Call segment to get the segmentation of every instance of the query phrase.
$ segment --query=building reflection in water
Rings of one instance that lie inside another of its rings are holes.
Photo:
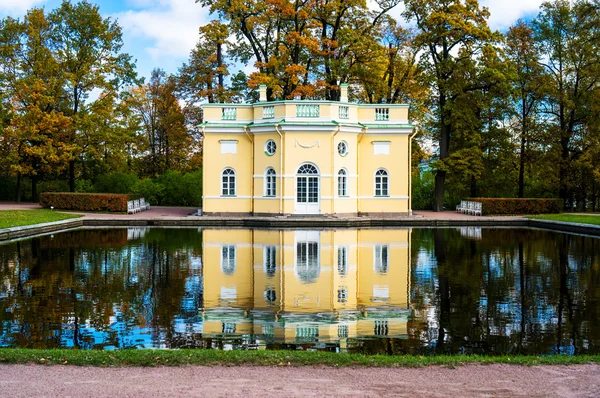
[[[410,248],[410,230],[324,230],[320,231],[298,230],[203,230],[204,283],[203,336],[207,338],[240,337],[253,335],[260,347],[272,343],[297,344],[318,342],[338,345],[344,351],[348,339],[379,337],[406,337],[409,312]]]

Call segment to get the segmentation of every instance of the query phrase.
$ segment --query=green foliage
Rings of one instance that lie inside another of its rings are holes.
[[[38,192],[65,192],[69,190],[68,183],[62,180],[50,180],[48,181],[43,181],[38,184]]]
[[[471,198],[470,200],[482,203],[482,211],[483,215],[509,215],[532,214],[555,213],[560,213],[564,205],[563,201],[559,199],[516,198]]]
[[[76,181],[75,187],[76,187],[75,191],[79,193],[91,193],[95,192],[93,183],[89,180],[84,179],[80,179]]]
[[[413,173],[412,182],[412,206],[413,210],[432,210],[434,202],[434,176],[432,172],[424,172],[419,176],[417,173],[416,177]]]
[[[139,181],[137,175],[119,172],[115,172],[98,176],[94,185],[95,192],[106,193],[128,194],[134,192],[134,187]]]
[[[161,205],[162,200],[164,195],[164,187],[160,184],[149,178],[146,178],[139,181],[133,188],[133,193],[140,196],[145,198],[146,202],[147,202],[153,205]]]
[[[169,171],[164,174],[154,179],[144,179],[139,181],[133,189],[133,193],[144,197],[149,203],[158,205],[169,206],[201,206],[202,196],[202,171],[184,174],[173,171]]]
[[[98,211],[123,212],[127,212],[127,202],[129,199],[129,195],[117,194],[99,194],[77,193],[69,193],[45,192],[40,195],[40,206],[48,208],[52,206],[56,209],[72,210],[79,211]]]

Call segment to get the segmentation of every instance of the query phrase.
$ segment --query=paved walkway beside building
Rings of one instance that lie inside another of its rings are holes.
[[[196,207],[180,207],[152,206],[150,210],[141,212],[134,214],[70,212],[65,210],[65,212],[77,214],[83,214],[86,218],[93,219],[163,219],[187,217],[199,209]],[[423,211],[415,211],[412,218],[419,218],[435,220],[500,219],[506,220],[509,219],[521,219],[521,216],[505,216],[499,217],[473,216],[450,211],[443,212]],[[0,210],[21,210],[38,209],[42,208],[38,204],[28,203],[19,204],[6,202],[0,202]],[[208,218],[212,219],[219,218],[230,218],[228,217],[212,217],[202,216],[202,218]],[[406,219],[410,217],[386,217],[386,219],[392,218],[399,219]],[[315,220],[321,219],[316,217]],[[359,219],[362,217],[355,217]]]
[[[404,397],[597,397],[600,390],[600,365],[522,367],[511,365],[468,365],[451,369],[433,366],[424,368],[366,368],[290,367],[206,367],[110,368],[52,366],[37,365],[0,365],[0,397],[30,397],[55,396],[96,397],[196,397],[296,397],[346,396],[375,397],[385,396]]]

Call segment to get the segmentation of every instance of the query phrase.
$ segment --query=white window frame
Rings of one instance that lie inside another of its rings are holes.
[[[337,251],[338,257],[337,263],[338,269],[338,274],[341,276],[345,276],[347,275],[348,267],[348,247],[344,246],[339,246]]]
[[[385,244],[381,244],[379,245],[375,245],[373,251],[374,255],[373,266],[374,271],[380,274],[386,274],[389,272],[390,256],[390,249],[389,245]],[[383,256],[385,251],[385,257]]]
[[[341,286],[339,286],[337,292],[337,302],[340,303],[347,303],[348,299],[348,291],[347,287]]]
[[[348,173],[346,169],[343,168],[338,171],[338,197],[348,197]]]
[[[343,140],[339,142],[337,147],[338,153],[339,155],[343,157],[347,156],[349,152],[348,147],[348,143],[345,141]],[[342,149],[343,147],[343,151]]]
[[[233,275],[236,270],[236,245],[222,245],[220,249],[220,268],[222,273],[226,275]]]
[[[226,167],[228,168],[223,169],[221,175],[221,197],[235,197],[237,193],[237,182],[236,173],[235,169],[230,167]],[[234,173],[224,174],[230,170]],[[233,195],[231,193],[233,185]]]
[[[390,186],[390,182],[389,173],[385,168],[380,168],[376,170],[374,177],[374,197],[389,197]],[[383,172],[386,174],[377,174]],[[384,187],[384,181],[385,183],[385,190]]]
[[[277,247],[273,245],[263,247],[263,260],[264,272],[268,279],[272,277],[276,274],[277,268]],[[272,265],[274,266],[274,270],[272,272],[269,268],[271,259],[273,260]]]
[[[277,197],[277,179],[275,170],[271,167],[268,167],[265,172],[264,181],[264,197]]]
[[[276,153],[277,147],[277,145],[275,141],[271,139],[270,139],[266,141],[264,147],[264,151],[267,156],[272,156]],[[272,154],[271,151],[270,153],[269,147],[270,144],[274,145],[273,146]]]

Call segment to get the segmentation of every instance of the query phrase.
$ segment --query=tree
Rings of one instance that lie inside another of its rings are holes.
[[[464,127],[469,127],[470,131],[477,130],[460,123],[476,120],[471,116],[458,118],[458,112],[468,112],[470,108],[465,94],[493,85],[501,78],[492,67],[487,67],[486,62],[496,58],[494,44],[498,39],[498,34],[491,31],[487,24],[488,10],[480,8],[477,0],[460,1],[456,0],[405,0],[405,18],[416,22],[419,32],[414,41],[426,52],[421,63],[428,76],[427,83],[436,96],[433,105],[435,112],[434,125],[436,129],[436,139],[439,144],[439,157],[435,181],[435,211],[441,211],[444,207],[445,184],[447,172],[453,167],[464,165],[474,154],[468,149],[459,156],[452,157],[452,140],[455,133],[466,133]]]
[[[150,81],[144,85],[131,88],[124,100],[126,105],[133,110],[140,127],[143,132],[142,149],[143,164],[141,168],[141,174],[155,176],[169,170],[181,170],[185,168],[189,156],[194,152],[192,142],[185,127],[185,118],[175,93],[176,86],[175,79],[159,69],[154,69]]]
[[[64,96],[64,79],[60,72],[60,66],[52,52],[55,44],[52,37],[52,25],[44,13],[43,9],[35,8],[27,13],[23,21],[6,18],[0,26],[0,35],[4,44],[2,48],[2,74],[6,100],[5,104],[10,104],[13,115],[10,126],[6,127],[4,141],[12,147],[9,156],[12,173],[17,174],[17,201],[20,201],[21,176],[30,176],[32,181],[32,195],[34,202],[37,198],[36,183],[42,174],[60,172],[72,158],[74,148],[69,142],[66,135],[70,126],[70,120],[61,111],[62,100]]]
[[[77,151],[69,164],[69,186],[71,191],[75,191],[76,160],[82,153],[81,137],[85,135],[83,127],[90,124],[85,118],[90,116],[92,108],[82,113],[90,94],[94,90],[101,90],[107,95],[117,92],[122,84],[134,82],[136,78],[131,56],[120,52],[123,45],[121,29],[116,21],[101,17],[98,6],[83,0],[75,4],[64,0],[61,6],[51,12],[48,18],[52,25],[52,36],[55,46],[53,51],[60,66],[60,72],[64,77],[66,98],[65,113],[73,120],[67,142],[76,146]]]
[[[511,80],[513,91],[512,99],[515,108],[514,113],[514,127],[517,131],[520,143],[519,160],[518,197],[523,199],[525,190],[525,170],[528,159],[527,150],[531,140],[536,131],[540,104],[544,97],[544,91],[547,81],[544,69],[540,64],[541,60],[540,46],[535,41],[533,29],[530,24],[520,20],[510,28],[506,36],[506,53],[507,59],[514,70],[514,74]]]
[[[552,120],[560,153],[559,176],[559,197],[565,200],[565,206],[569,207],[573,200],[573,173],[572,164],[584,154],[581,144],[585,141],[585,125],[590,116],[590,103],[598,96],[600,73],[600,10],[596,1],[580,0],[572,2],[565,0],[542,3],[540,15],[534,20],[534,28],[536,39],[541,47],[543,64],[550,78],[550,86],[547,92],[548,98],[543,105],[543,112]]]

